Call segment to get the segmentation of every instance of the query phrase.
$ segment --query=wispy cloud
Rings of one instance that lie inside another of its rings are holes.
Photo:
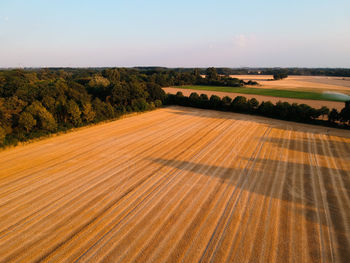
[[[254,43],[255,43],[256,39],[257,38],[253,35],[249,35],[241,34],[233,37],[233,44],[235,47],[244,48],[245,48]]]
[[[0,16],[0,22],[1,20],[7,22],[9,21],[9,17],[7,16]]]

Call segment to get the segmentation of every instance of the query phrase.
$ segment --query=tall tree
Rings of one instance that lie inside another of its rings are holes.
[[[213,81],[218,80],[218,75],[216,69],[213,67],[211,67],[207,69],[206,72],[206,77],[208,80],[209,81]]]
[[[0,144],[1,146],[4,142],[6,136],[6,132],[5,129],[0,126]]]
[[[339,120],[339,114],[337,110],[338,109],[333,108],[328,115],[328,119],[330,123],[331,122],[333,123]]]
[[[341,110],[340,115],[341,121],[347,124],[350,124],[350,101],[346,101],[345,103],[345,107]]]
[[[69,116],[69,119],[72,124],[76,126],[79,126],[81,123],[81,112],[78,105],[77,104],[74,100],[69,100],[69,101],[67,104],[67,112]]]
[[[31,131],[31,129],[35,126],[37,122],[34,118],[32,114],[28,112],[22,112],[20,115],[19,122],[19,126],[25,129],[27,133]]]
[[[46,108],[38,101],[34,101],[31,105],[26,108],[26,110],[34,116],[38,123],[40,129],[42,129],[48,131],[55,131],[57,128],[57,124],[54,118],[50,112],[48,112]]]
[[[93,110],[93,108],[91,104],[92,103],[86,103],[83,105],[82,116],[83,120],[87,123],[88,123],[92,122],[95,118],[96,114]]]

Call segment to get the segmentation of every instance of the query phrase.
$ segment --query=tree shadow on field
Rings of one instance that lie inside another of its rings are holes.
[[[287,149],[305,153],[310,153],[310,149],[306,146],[310,145],[310,148],[315,151],[315,155],[320,155],[339,158],[346,159],[350,161],[350,142],[344,142],[328,139],[326,141],[316,138],[309,139],[305,137],[301,139],[288,139],[289,144],[283,146],[279,138],[270,137],[268,138],[258,138],[258,139],[266,141],[267,143],[271,143],[280,148],[285,148]]]
[[[304,217],[308,222],[322,225],[328,227],[332,233],[336,235],[336,248],[342,259],[350,259],[350,243],[346,236],[347,227],[349,223],[350,212],[340,206],[339,201],[339,196],[343,199],[350,196],[350,171],[301,163],[288,162],[268,159],[253,159],[241,157],[241,159],[248,162],[247,169],[240,169],[185,161],[157,158],[148,158],[153,162],[163,166],[171,167],[184,173],[188,176],[208,176],[218,178],[221,184],[226,184],[237,189],[284,201],[281,205],[293,211],[298,215]],[[272,190],[273,186],[277,183],[284,178],[283,184]],[[312,229],[307,229],[308,239],[313,236]],[[280,215],[285,217],[283,220],[288,220],[285,213]],[[339,185],[341,179],[345,188]],[[323,187],[326,191],[321,191]],[[313,242],[311,239],[307,242]]]
[[[282,120],[255,115],[240,113],[232,112],[220,111],[209,109],[203,109],[190,107],[178,106],[168,106],[168,108],[173,110],[171,113],[176,115],[191,116],[202,118],[223,119],[241,121],[249,121],[258,123],[264,125],[268,125],[275,128],[285,130],[295,130],[309,133],[314,134],[329,135],[350,138],[350,132],[346,130],[310,124],[297,122]]]
[[[206,118],[234,120],[242,120],[249,121],[249,118],[257,118],[261,123],[265,123],[264,120],[271,120],[260,116],[245,114],[238,113],[234,112],[222,111],[210,109],[194,108],[195,107],[176,106],[178,105],[175,106],[168,106],[168,108],[173,110],[171,113],[173,114],[187,116],[192,116],[200,118],[202,117]]]

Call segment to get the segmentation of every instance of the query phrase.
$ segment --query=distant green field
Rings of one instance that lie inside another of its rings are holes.
[[[256,88],[234,87],[207,86],[192,86],[188,85],[190,86],[185,86],[175,87],[185,89],[202,90],[215,91],[228,92],[246,94],[252,94],[268,96],[288,98],[306,99],[317,100],[340,101],[345,101],[346,99],[326,94],[314,92],[299,91],[283,90],[274,89]]]

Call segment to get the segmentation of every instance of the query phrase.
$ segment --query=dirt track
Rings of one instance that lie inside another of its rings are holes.
[[[178,107],[170,107],[89,128],[0,152],[0,262],[32,262],[36,261],[87,262],[107,261],[116,262],[176,261],[191,262],[307,262],[347,262],[350,257],[350,132],[297,124],[238,114]]]
[[[335,108],[339,111],[344,108],[344,103],[342,102],[331,101],[315,100],[296,99],[292,98],[286,98],[278,97],[266,96],[251,94],[245,94],[226,92],[213,91],[201,90],[183,89],[174,87],[172,88],[162,88],[166,93],[175,94],[180,90],[185,96],[189,96],[193,92],[200,94],[207,94],[209,98],[213,94],[221,97],[228,96],[234,98],[237,96],[243,96],[247,98],[247,99],[256,98],[260,103],[264,101],[271,101],[273,104],[279,101],[293,103],[306,104],[310,106],[315,108],[319,108],[326,105],[330,109]]]

